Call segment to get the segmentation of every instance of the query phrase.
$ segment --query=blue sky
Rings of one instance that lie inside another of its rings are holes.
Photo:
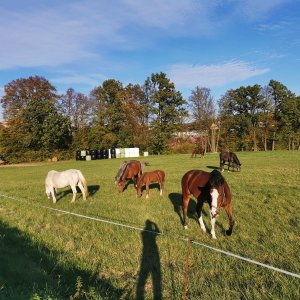
[[[95,87],[101,85],[105,79],[117,79],[125,85],[129,83],[144,83],[145,79],[153,73],[165,72],[186,100],[196,86],[210,88],[213,96],[217,100],[229,89],[253,84],[267,85],[270,79],[278,80],[288,87],[294,93],[300,95],[300,0],[123,0],[58,0],[0,0],[0,96],[4,94],[3,86],[15,79],[38,75],[46,78],[56,87],[59,93],[64,93],[70,87],[87,95]]]

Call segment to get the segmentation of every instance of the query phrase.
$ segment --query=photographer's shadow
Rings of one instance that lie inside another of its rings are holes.
[[[160,258],[158,248],[156,242],[156,238],[160,232],[158,227],[153,221],[147,220],[144,230],[142,233],[143,250],[141,259],[141,263],[139,275],[136,292],[136,300],[145,299],[145,292],[146,282],[149,275],[152,277],[153,297],[152,299],[161,300],[162,298],[162,290],[161,273]]]

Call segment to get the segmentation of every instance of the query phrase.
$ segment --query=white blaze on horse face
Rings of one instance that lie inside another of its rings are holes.
[[[211,207],[211,215],[212,217],[216,216],[217,212],[217,202],[219,194],[217,190],[218,189],[212,189],[210,193],[211,195],[212,200]]]

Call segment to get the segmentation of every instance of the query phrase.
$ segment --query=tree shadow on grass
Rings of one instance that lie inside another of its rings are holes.
[[[72,296],[78,299],[84,299],[93,292],[100,298],[111,299],[120,299],[124,291],[116,288],[106,278],[98,278],[97,276],[79,268],[71,263],[65,265],[59,262],[61,256],[60,252],[51,250],[42,244],[35,244],[28,235],[17,228],[10,227],[5,223],[0,220],[0,299],[32,299],[33,294],[37,294],[42,299],[68,299]],[[79,280],[83,286],[78,285]]]

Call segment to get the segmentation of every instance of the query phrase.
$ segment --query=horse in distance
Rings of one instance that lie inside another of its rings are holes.
[[[200,158],[203,158],[205,154],[205,147],[204,149],[201,145],[197,145],[194,149],[192,153],[191,158],[196,158],[198,154],[199,156],[200,154]]]
[[[82,193],[83,198],[85,201],[88,195],[88,191],[86,181],[83,175],[80,170],[70,169],[60,172],[53,170],[49,171],[46,177],[45,182],[46,193],[49,199],[50,199],[52,195],[53,203],[56,203],[56,199],[55,195],[58,188],[62,188],[70,186],[73,192],[72,203],[74,202],[77,194],[76,186],[78,186]]]
[[[228,167],[228,171],[230,171],[230,168],[233,172],[236,168],[237,172],[241,170],[241,164],[237,156],[234,152],[224,151],[223,150],[220,154],[220,168],[222,171],[223,173],[224,169],[224,166],[227,165]]]
[[[216,240],[215,227],[216,218],[219,214],[220,207],[224,207],[229,220],[229,228],[226,232],[226,234],[231,236],[235,222],[233,217],[231,203],[231,192],[229,186],[224,178],[219,171],[213,170],[211,173],[200,170],[191,170],[184,174],[181,181],[182,189],[183,220],[184,227],[187,228],[187,219],[186,221],[188,206],[191,195],[197,199],[197,204],[196,209],[200,226],[203,232],[206,232],[206,228],[201,214],[204,202],[207,202],[210,207],[211,231],[211,237]]]
[[[118,190],[119,192],[123,192],[125,187],[125,184],[127,180],[132,180],[134,184],[135,188],[138,179],[142,174],[142,164],[141,162],[136,160],[132,160],[132,161],[125,162],[121,167],[117,174],[115,178],[116,182],[118,185]]]
[[[137,196],[137,197],[141,197],[142,195],[142,188],[145,184],[146,186],[146,198],[150,197],[149,196],[149,185],[153,183],[159,183],[160,189],[160,196],[162,196],[164,188],[165,176],[165,172],[161,170],[154,170],[156,171],[147,172],[143,173],[139,179],[138,179],[136,188]]]

